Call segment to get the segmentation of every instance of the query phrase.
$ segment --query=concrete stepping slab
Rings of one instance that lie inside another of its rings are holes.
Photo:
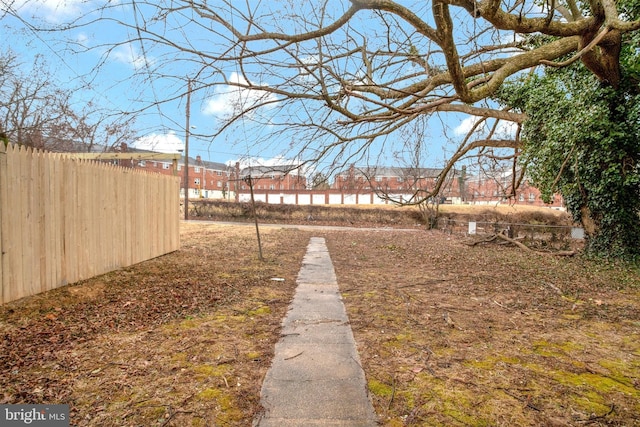
[[[366,380],[360,362],[352,332],[339,290],[334,270],[324,239],[315,237],[310,240],[297,280],[298,286],[287,315],[283,321],[282,336],[275,348],[275,356],[263,382],[260,399],[264,410],[254,421],[255,427],[300,427],[327,426],[370,427],[379,425],[368,394]]]

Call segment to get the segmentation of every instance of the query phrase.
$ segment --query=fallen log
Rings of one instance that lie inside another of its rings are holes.
[[[513,244],[518,247],[526,251],[527,251],[543,255],[564,256],[572,256],[576,255],[576,251],[558,251],[554,252],[544,251],[540,251],[533,249],[518,241],[503,234],[497,233],[498,234],[493,234],[486,238],[477,240],[466,244],[473,246],[485,243],[489,243],[498,239]]]

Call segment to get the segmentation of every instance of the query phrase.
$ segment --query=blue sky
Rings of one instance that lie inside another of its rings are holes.
[[[41,53],[55,73],[60,87],[78,88],[80,82],[91,83],[90,87],[74,92],[74,97],[79,106],[89,101],[109,109],[125,111],[142,110],[137,120],[137,129],[141,137],[137,146],[159,151],[174,152],[184,147],[186,115],[185,78],[191,71],[188,62],[177,61],[166,69],[180,78],[144,80],[145,69],[151,69],[161,62],[168,66],[161,50],[144,50],[139,43],[124,43],[134,35],[124,27],[103,21],[97,24],[63,32],[42,33],[30,31],[20,20],[7,16],[2,21],[7,38],[0,45],[3,50],[10,48],[19,55],[21,63],[29,65],[36,54]],[[250,119],[214,138],[209,135],[220,125],[219,118],[229,114],[238,98],[250,99],[261,94],[219,85],[207,90],[193,92],[191,101],[189,154],[193,157],[199,155],[205,160],[224,162],[246,159],[256,159],[265,164],[283,162],[293,156],[294,137],[278,135],[270,137],[271,128],[254,125]],[[41,25],[55,25],[73,20],[94,8],[97,2],[82,0],[0,0],[3,9],[9,2],[23,20]],[[426,128],[424,136],[427,148],[423,166],[439,166],[471,126],[474,119],[451,114],[445,117],[433,117]],[[132,16],[131,3],[121,5],[113,0],[108,14]],[[223,76],[213,74],[210,78],[234,82],[242,78],[234,69],[226,69]],[[210,32],[188,35],[195,43],[215,43]],[[70,52],[65,41],[72,41],[78,52]],[[391,154],[379,161],[389,164],[393,161]],[[158,106],[150,107],[155,101],[173,99]],[[380,140],[380,148],[374,145],[373,158],[376,150],[385,151]],[[446,138],[442,133],[443,127],[448,129]],[[92,72],[97,64],[101,64],[97,72]]]

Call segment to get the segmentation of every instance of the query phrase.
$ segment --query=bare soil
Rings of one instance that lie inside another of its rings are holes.
[[[189,222],[181,227],[181,250],[137,265],[0,307],[0,403],[67,403],[71,406],[72,426],[249,426],[259,407],[261,381],[268,368],[310,236],[325,236],[359,349],[370,393],[382,425],[503,426],[640,426],[640,272],[637,267],[531,253],[499,242],[470,246],[467,237],[435,231],[315,231],[262,227],[264,262],[258,259],[255,228]]]

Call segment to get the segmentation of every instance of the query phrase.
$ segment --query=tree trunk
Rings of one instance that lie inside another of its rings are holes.
[[[591,211],[588,206],[584,205],[580,209],[581,219],[581,223],[584,229],[586,236],[592,237],[597,235],[600,227],[597,224],[596,220],[592,216]]]

